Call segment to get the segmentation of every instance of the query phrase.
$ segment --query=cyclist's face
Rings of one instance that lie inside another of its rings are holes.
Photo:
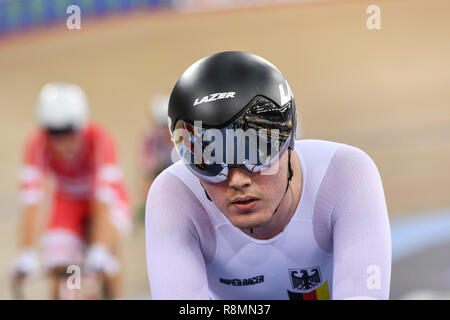
[[[65,134],[57,135],[49,135],[50,148],[60,157],[67,158],[74,156],[77,153],[79,145],[79,132],[73,132]]]
[[[287,182],[288,152],[284,152],[277,163],[272,166],[270,175],[266,172],[252,173],[240,168],[229,169],[228,177],[225,181],[214,184],[212,183],[202,182],[205,189],[219,210],[229,219],[232,224],[241,229],[255,228],[263,225],[271,219],[285,192]]]

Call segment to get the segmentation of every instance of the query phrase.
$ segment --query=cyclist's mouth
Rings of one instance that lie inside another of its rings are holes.
[[[248,211],[254,208],[259,199],[258,199],[254,197],[239,197],[232,200],[231,204],[237,209],[241,211]]]

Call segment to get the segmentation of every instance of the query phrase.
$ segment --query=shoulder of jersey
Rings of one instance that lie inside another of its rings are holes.
[[[301,140],[296,140],[295,145],[295,149],[299,148],[303,150],[315,150],[319,151],[320,150],[333,149],[337,148],[343,144],[340,143],[331,141],[316,139],[299,139]]]
[[[315,139],[302,139],[295,142],[295,148],[304,162],[305,167],[310,167],[309,164],[312,164],[315,168],[319,168],[322,164],[325,167],[327,167],[336,151],[343,144],[339,143],[330,141]]]
[[[84,131],[88,133],[100,133],[106,131],[106,130],[103,125],[102,125],[98,123],[92,122],[88,122],[84,128]]]
[[[179,175],[191,174],[194,178],[194,175],[187,169],[185,164],[180,160],[167,167],[165,170],[162,171],[164,172],[166,171],[178,176]]]
[[[90,122],[85,126],[84,131],[86,136],[92,138],[112,138],[111,132],[104,126],[100,124],[94,122]]]
[[[363,161],[367,161],[371,163],[374,163],[372,158],[364,151],[357,147],[347,144],[323,140],[310,139],[296,140],[295,147],[300,154],[303,159],[306,163],[306,165],[311,164],[316,168],[321,165],[328,166],[334,155],[338,149],[342,150],[345,154],[347,159],[352,159],[356,156]]]
[[[27,135],[25,142],[25,146],[28,148],[35,146],[37,146],[42,147],[47,140],[47,136],[44,130],[42,129],[36,129]]]

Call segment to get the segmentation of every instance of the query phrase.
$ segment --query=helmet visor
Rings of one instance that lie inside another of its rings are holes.
[[[229,124],[221,128],[203,128],[200,120],[192,124],[182,120],[178,120],[172,133],[172,139],[179,155],[188,167],[196,176],[205,181],[216,183],[226,180],[229,169],[238,167],[253,172],[258,172],[271,166],[287,148],[292,137],[293,125],[293,116],[292,103],[290,102],[281,107],[264,97],[256,96],[239,116]]]

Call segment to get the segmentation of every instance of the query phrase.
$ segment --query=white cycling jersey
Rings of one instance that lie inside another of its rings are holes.
[[[382,183],[377,167],[368,155],[353,146],[320,140],[301,140],[296,142],[295,149],[299,157],[303,176],[302,194],[295,213],[283,231],[271,239],[265,240],[255,239],[233,226],[207,197],[198,179],[179,161],[168,168],[157,177],[149,191],[146,209],[146,238],[148,275],[153,299],[347,299],[387,299],[389,294],[391,267],[391,242],[388,216]]]

